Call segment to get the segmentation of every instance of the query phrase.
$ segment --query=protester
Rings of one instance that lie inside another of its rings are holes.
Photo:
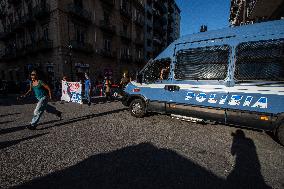
[[[88,102],[88,106],[92,105],[91,104],[91,99],[90,95],[91,91],[91,82],[88,75],[87,74],[86,72],[85,74],[85,98],[86,98]]]
[[[38,123],[41,117],[45,110],[49,113],[55,114],[55,115],[61,119],[62,112],[59,111],[54,107],[48,104],[48,97],[49,97],[51,101],[52,99],[50,87],[41,80],[38,79],[38,76],[36,71],[34,69],[31,74],[31,78],[32,82],[31,82],[29,90],[21,97],[26,97],[33,89],[35,96],[38,100],[38,102],[34,111],[34,114],[31,122],[29,126],[27,126],[27,128],[32,130],[36,129]],[[48,93],[48,94],[45,93],[49,92]]]
[[[127,84],[128,84],[130,80],[127,76],[126,73],[123,73],[123,76],[120,82],[121,89],[123,90]]]
[[[111,82],[109,78],[107,77],[105,77],[105,92],[106,100],[109,101],[111,100],[111,93],[110,95],[111,89]]]

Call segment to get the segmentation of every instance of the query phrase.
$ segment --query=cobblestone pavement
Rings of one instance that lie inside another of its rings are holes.
[[[33,131],[25,129],[25,125],[30,122],[35,104],[31,103],[25,104],[10,104],[2,100],[0,107],[0,188],[8,188],[12,187],[21,188],[284,188],[284,148],[277,143],[266,133],[219,125],[199,124],[177,120],[165,115],[151,115],[140,119],[132,117],[125,107],[119,102],[103,103],[94,104],[90,106],[70,103],[61,104],[57,102],[53,105],[63,112],[63,120],[58,120],[55,116],[45,113],[42,118],[37,130]]]

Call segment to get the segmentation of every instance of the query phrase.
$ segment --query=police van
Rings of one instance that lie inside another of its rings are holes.
[[[198,33],[182,37],[171,44],[159,55],[154,60],[147,63],[146,65],[139,73],[136,80],[128,84],[125,89],[125,94],[123,98],[123,104],[129,107],[131,114],[136,117],[142,117],[148,112],[155,112],[183,116],[205,120],[209,120],[225,124],[258,129],[269,131],[273,131],[278,137],[280,142],[284,145],[284,20],[273,21],[218,30]]]

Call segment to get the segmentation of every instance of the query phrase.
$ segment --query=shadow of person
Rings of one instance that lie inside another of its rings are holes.
[[[242,130],[238,130],[234,133],[232,133],[233,139],[231,150],[232,155],[236,156],[234,169],[232,171],[228,176],[227,179],[228,186],[231,188],[271,188],[265,182],[261,173],[261,168],[259,160],[256,152],[256,148],[254,142],[249,138],[247,138]]]
[[[45,176],[38,178],[15,187],[16,188],[86,188],[98,188],[102,189],[117,188],[154,189],[161,188],[166,189],[181,188],[191,188],[195,189],[206,188],[228,188],[223,184],[227,184],[225,180],[215,175],[211,172],[197,164],[173,151],[168,149],[158,148],[150,143],[142,143],[134,146],[129,146],[112,152],[93,155],[79,163],[63,170],[55,172]]]

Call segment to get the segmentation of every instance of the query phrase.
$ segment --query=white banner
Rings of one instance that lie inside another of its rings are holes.
[[[82,84],[79,82],[70,82],[62,81],[62,93],[61,100],[69,102],[74,102],[82,104]]]

